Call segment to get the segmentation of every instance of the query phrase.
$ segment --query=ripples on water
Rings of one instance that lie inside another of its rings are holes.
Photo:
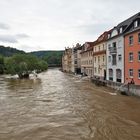
[[[6,79],[5,76],[0,76],[0,140],[94,140],[140,140],[140,100],[134,97],[128,97],[114,94],[114,90],[113,92],[108,89],[100,88],[96,87],[88,81],[83,80],[78,77],[73,76],[68,74],[64,74],[57,69],[51,69],[46,72],[39,75],[37,79],[24,80]]]

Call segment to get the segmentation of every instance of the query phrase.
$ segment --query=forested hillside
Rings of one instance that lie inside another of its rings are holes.
[[[15,49],[17,48],[6,47],[1,45],[0,48],[0,55],[7,57],[11,56],[15,54],[24,54],[25,52],[21,50]]]
[[[63,51],[38,51],[27,53],[21,50],[15,49],[17,48],[6,47],[1,45],[0,48],[0,55],[6,57],[10,57],[16,54],[30,54],[36,56],[41,59],[47,62],[48,64],[48,66],[61,66],[61,60],[63,53]]]
[[[43,60],[47,61],[49,67],[50,66],[61,66],[61,60],[63,53],[63,51],[35,51],[37,52],[32,52],[30,53],[38,57],[43,59]]]

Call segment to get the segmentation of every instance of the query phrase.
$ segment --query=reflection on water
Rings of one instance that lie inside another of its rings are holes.
[[[0,140],[94,140],[140,140],[140,108],[140,100],[134,97],[128,97],[115,94],[115,92],[108,89],[100,88],[96,87],[88,81],[83,80],[78,77],[62,73],[57,69],[51,69],[46,72],[39,75],[37,79],[24,80],[14,79],[6,79],[5,76],[0,76]]]
[[[7,81],[7,85],[8,89],[12,91],[12,90],[16,92],[21,92],[19,91],[27,92],[27,90],[37,89],[39,85],[40,87],[41,85],[41,79],[37,78],[33,79],[21,79],[23,80],[17,79],[8,79]]]

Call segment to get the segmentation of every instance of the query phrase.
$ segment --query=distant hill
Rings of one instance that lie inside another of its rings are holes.
[[[31,52],[27,54],[31,54],[34,55],[44,60],[48,63],[48,66],[61,66],[61,62],[62,64],[61,60],[63,53],[63,51],[34,51],[36,52]],[[23,54],[27,52],[25,52],[21,50],[15,49],[17,48],[6,47],[1,45],[0,48],[0,55],[5,56],[3,57],[8,57],[13,55],[16,54]]]
[[[61,63],[62,56],[64,51],[60,50],[62,51],[39,51],[29,53],[32,54],[46,61],[47,61],[49,67],[50,66],[61,66],[62,61]]]
[[[11,56],[18,53],[19,54],[24,54],[25,52],[21,50],[19,50],[15,48],[7,47],[0,45],[0,55],[2,55],[6,57]]]

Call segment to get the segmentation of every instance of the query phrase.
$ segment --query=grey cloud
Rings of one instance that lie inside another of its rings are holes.
[[[0,41],[4,43],[18,43],[18,40],[21,39],[25,38],[29,38],[30,37],[26,34],[22,33],[21,34],[11,35],[6,34],[8,35],[0,35]]]
[[[124,20],[135,14],[140,11],[139,4],[140,6],[140,1],[136,0],[131,1],[125,0],[106,0],[108,1],[100,0],[73,0],[69,1],[65,0],[26,0],[22,1],[16,0],[0,0],[0,4],[1,6],[0,11],[0,15],[2,23],[10,24],[12,30],[4,30],[10,35],[16,32],[20,31],[20,34],[15,34],[7,38],[6,36],[2,37],[0,35],[0,41],[16,42],[25,44],[28,42],[28,46],[22,46],[24,50],[28,50],[30,45],[30,50],[38,50],[46,47],[44,44],[48,44],[47,49],[56,49],[56,44],[60,44],[60,46],[64,47],[68,44],[71,44],[76,41],[84,41],[92,39],[95,40],[102,33],[106,30],[108,30]],[[9,29],[8,25],[0,23],[0,29]],[[39,41],[41,47],[36,47]],[[30,35],[22,34],[25,32]],[[31,39],[27,41],[28,37]],[[64,37],[68,39],[64,40]]]
[[[0,23],[0,29],[2,29],[6,30],[10,29],[10,26],[9,25],[4,23]]]
[[[7,43],[18,43],[18,40],[14,37],[16,36],[8,35],[0,35],[0,42]]]
[[[109,23],[103,23],[105,24],[101,23],[96,24],[98,23],[93,24],[95,23],[91,24],[87,24],[73,27],[75,31],[76,30],[82,32],[83,34],[92,35],[97,35],[103,33],[103,32],[111,29],[112,27],[113,26]]]
[[[22,33],[21,34],[17,34],[16,36],[18,39],[29,38],[30,36],[26,34]]]

